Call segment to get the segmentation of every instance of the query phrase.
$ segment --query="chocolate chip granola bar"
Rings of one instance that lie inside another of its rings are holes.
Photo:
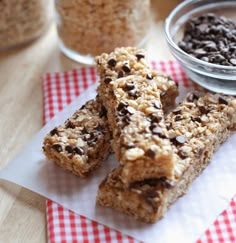
[[[148,223],[153,223],[163,216],[172,203],[185,193],[194,179],[199,175],[209,162],[213,153],[217,148],[232,132],[236,130],[236,99],[231,97],[226,97],[219,95],[207,94],[201,97],[198,93],[189,93],[183,103],[167,116],[166,121],[168,130],[173,145],[173,149],[178,159],[175,166],[175,179],[171,181],[165,177],[134,182],[128,187],[124,184],[121,177],[122,169],[121,167],[112,171],[100,185],[97,197],[97,204],[104,206],[113,208]]]
[[[65,125],[54,129],[45,137],[43,149],[48,158],[55,161],[58,165],[80,176],[85,176],[104,160],[110,148],[107,122],[105,118],[98,115],[102,108],[104,113],[104,107],[99,104],[98,100],[88,102],[82,110],[75,112],[72,118],[68,119]],[[178,94],[178,90],[175,82],[164,76],[159,77],[158,85],[162,88],[162,94],[166,101],[162,107],[167,109],[172,106],[173,106],[175,98]],[[126,57],[130,59],[129,54],[136,53],[137,60],[135,62],[139,61],[144,58],[144,52],[135,48],[119,48],[109,55],[116,55],[117,60],[123,60],[120,56],[126,53]],[[86,135],[81,130],[85,122],[89,122],[87,126],[93,126],[93,121],[96,121],[104,127],[104,131],[100,133],[98,138],[96,133],[93,132],[89,135],[91,128]],[[98,59],[102,62],[105,61],[105,56],[110,54],[104,54]],[[149,79],[152,79],[151,72],[148,68],[147,70]],[[77,139],[79,144],[82,142],[85,147],[77,147]],[[87,117],[84,120],[80,118],[86,114],[84,113],[88,113]],[[103,64],[99,65],[101,77]],[[110,59],[109,65],[114,65]],[[69,125],[76,123],[76,125],[72,127]],[[136,65],[137,71],[138,73],[138,68],[142,69]],[[114,79],[118,76],[113,75]],[[119,71],[117,68],[117,75],[118,75]],[[146,63],[143,67],[147,67]],[[86,139],[89,137],[88,142]],[[92,146],[90,141],[90,140],[92,141]],[[104,147],[104,150],[100,149]],[[145,63],[144,59],[143,63]]]
[[[136,75],[144,77],[150,80],[152,80],[154,77],[160,91],[161,100],[163,105],[164,110],[167,110],[175,105],[175,99],[178,95],[178,88],[176,83],[167,76],[156,72],[151,70],[146,58],[146,54],[143,49],[139,49],[132,47],[123,47],[119,48],[116,48],[113,52],[109,53],[104,53],[96,58],[97,68],[98,75],[100,76],[100,84],[98,88],[98,93],[103,94],[103,99],[106,100],[107,96],[106,89],[108,84],[113,80],[114,80],[131,75]]]
[[[171,178],[174,170],[174,161],[172,149],[170,141],[168,137],[167,130],[164,122],[164,118],[160,96],[159,88],[155,79],[150,79],[141,76],[131,75],[110,82],[107,87],[107,99],[103,100],[104,105],[107,109],[107,113],[108,121],[113,137],[112,147],[118,160],[122,166],[122,179],[124,183],[128,184],[134,181],[152,178],[158,178],[164,176]]]
[[[58,165],[74,174],[82,177],[86,176],[102,163],[101,162],[108,156],[110,150],[110,146],[109,142],[110,138],[110,134],[108,128],[106,115],[106,111],[102,105],[95,100],[90,100],[70,117],[64,124],[57,127],[50,131],[50,132],[45,138],[43,144],[43,150],[47,158],[54,161]]]

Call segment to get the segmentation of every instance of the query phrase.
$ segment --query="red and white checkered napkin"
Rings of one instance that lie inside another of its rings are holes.
[[[131,237],[122,235],[120,232],[114,230],[76,214],[71,211],[64,208],[51,200],[47,200],[46,206],[47,206],[48,241],[51,243],[92,242],[113,242],[111,243],[120,242],[124,243],[139,242]],[[43,81],[44,107],[44,121],[45,123],[51,119],[54,115],[56,113],[61,110],[84,91],[92,84],[96,82],[96,73],[94,67],[88,67],[61,73],[50,73],[44,76]],[[231,201],[227,209],[221,213],[221,214],[205,232],[196,243],[211,242],[221,243],[226,242],[236,242],[236,195]],[[185,74],[176,62],[172,61],[166,62],[152,62],[152,68],[158,70],[171,76],[174,80],[178,82],[180,87],[180,91],[193,88],[194,84],[188,80]]]

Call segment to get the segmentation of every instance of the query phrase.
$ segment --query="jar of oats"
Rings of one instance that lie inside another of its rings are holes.
[[[140,46],[144,42],[149,30],[150,20],[150,0],[121,0],[117,1],[113,0],[56,0],[55,4],[58,15],[57,18],[57,27],[60,40],[60,46],[63,53],[69,57],[79,62],[89,64],[93,64],[93,56],[101,54],[103,52],[111,52],[115,47],[128,46]]]
[[[46,28],[48,24],[50,17],[50,7],[53,5],[50,5],[50,0],[1,0],[0,3],[0,50],[3,50],[21,45],[31,41],[40,36]]]

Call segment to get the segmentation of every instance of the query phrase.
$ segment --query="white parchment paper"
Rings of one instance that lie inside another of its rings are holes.
[[[202,174],[197,178],[189,189],[188,193],[177,201],[170,209],[164,218],[155,224],[149,225],[140,223],[125,215],[118,213],[111,209],[99,207],[95,205],[97,189],[99,184],[109,171],[118,165],[113,155],[91,176],[85,180],[74,176],[62,170],[46,160],[41,149],[44,136],[55,126],[62,123],[77,109],[88,99],[95,97],[95,87],[91,87],[85,92],[75,101],[60,113],[46,125],[16,157],[7,167],[0,171],[0,178],[20,185],[42,195],[79,214],[87,217],[110,227],[116,229],[141,241],[153,243],[154,242],[168,243],[177,242],[187,243],[196,241],[216,218],[228,205],[230,200],[236,194],[236,134],[230,137],[220,148],[215,154],[210,164]]]

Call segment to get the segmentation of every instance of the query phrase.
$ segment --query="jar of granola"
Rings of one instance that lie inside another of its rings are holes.
[[[150,0],[121,0],[117,1],[111,0],[56,0],[55,4],[58,15],[57,18],[57,27],[60,40],[60,46],[63,53],[74,60],[87,64],[93,64],[93,57],[102,53],[103,52],[109,52],[116,47],[129,46],[138,46],[142,45],[149,30],[150,20]]]
[[[21,45],[31,41],[40,36],[48,25],[48,21],[50,18],[50,8],[53,5],[47,0],[1,0],[0,3],[0,50],[3,50]]]

